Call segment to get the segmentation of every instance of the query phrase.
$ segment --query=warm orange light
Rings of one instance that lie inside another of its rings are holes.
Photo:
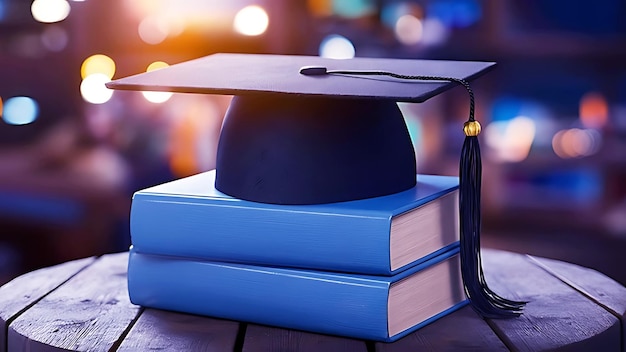
[[[178,36],[183,33],[186,27],[185,19],[184,18],[180,16],[176,16],[172,15],[173,16],[168,16],[167,20],[168,28],[168,37],[174,37]]]
[[[0,117],[2,116],[3,110],[3,101],[1,97],[0,98]]]
[[[494,151],[496,160],[504,162],[519,162],[525,160],[528,156],[534,140],[536,132],[536,127],[533,120],[524,116],[519,116],[509,121],[499,121],[490,123],[485,129],[485,136],[487,145]]]
[[[570,156],[566,150],[564,150],[563,145],[563,136],[565,132],[565,130],[560,130],[562,131],[559,131],[553,136],[552,141],[552,147],[555,154],[561,158],[566,159],[564,158],[569,158]]]
[[[588,128],[601,128],[605,126],[608,121],[608,117],[609,113],[608,108],[608,104],[605,97],[598,93],[592,92],[586,94],[581,98],[579,110],[580,118],[583,125]]]
[[[102,74],[106,76],[110,79],[112,79],[115,73],[116,67],[115,62],[109,57],[105,55],[101,54],[96,54],[91,56],[84,60],[81,66],[81,77],[84,79],[93,74]]]
[[[322,17],[331,16],[333,13],[333,5],[331,0],[307,0],[307,7],[309,11],[315,16]]]
[[[124,3],[127,12],[133,15],[138,18],[151,14],[159,12],[164,10],[165,4],[163,0],[125,0]]]
[[[170,131],[169,142],[169,167],[176,176],[182,177],[215,168],[215,152],[221,123],[220,112],[214,102],[204,99],[199,99],[187,96],[180,104],[177,117]]]
[[[586,129],[586,130],[575,128],[558,131],[554,136],[552,140],[552,146],[556,155],[562,158],[576,158],[593,155],[599,150],[602,142],[602,137],[598,131],[591,129]]]
[[[171,143],[170,167],[175,175],[180,176],[187,176],[192,174],[198,172],[198,169],[196,161],[195,149],[197,125],[192,118],[186,117],[174,128]]]
[[[147,67],[146,72],[150,72],[155,70],[171,66],[165,62],[161,61],[157,61],[152,63]]]

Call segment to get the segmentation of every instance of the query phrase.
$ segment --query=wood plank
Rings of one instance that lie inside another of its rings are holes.
[[[534,261],[548,272],[602,306],[613,314],[621,321],[622,333],[622,351],[626,352],[626,288],[619,283],[595,270],[551,259],[529,256]]]
[[[508,351],[508,349],[483,319],[476,314],[471,307],[467,306],[430,324],[392,343],[376,343],[376,352],[432,351],[465,351],[469,350],[478,351]]]
[[[0,349],[7,349],[7,336],[6,336],[8,324],[16,317],[33,304],[65,282],[78,272],[93,262],[96,258],[85,258],[34,271],[18,277],[0,287]]]
[[[239,323],[232,321],[215,319],[154,309],[145,309],[120,346],[118,351],[137,351],[148,350],[171,351],[234,351],[239,327]]]
[[[116,345],[137,314],[140,308],[131,304],[128,297],[126,279],[128,252],[99,257],[96,261],[38,302],[11,323],[8,330],[8,349],[12,351],[53,351],[57,350],[98,351],[107,351]]]
[[[367,352],[367,347],[365,342],[352,339],[333,336],[315,334],[311,333],[250,324],[247,326],[243,348],[243,352],[263,352],[267,351],[278,352],[282,351],[289,352],[317,352],[321,351],[325,352],[342,351]]]
[[[489,324],[510,349],[523,351],[556,350],[581,351],[619,351],[621,330],[619,320],[598,305],[531,262],[526,256],[508,252],[484,250],[484,261],[485,275],[490,286],[494,291],[508,298],[525,300],[529,301],[523,315],[517,318],[489,320]]]

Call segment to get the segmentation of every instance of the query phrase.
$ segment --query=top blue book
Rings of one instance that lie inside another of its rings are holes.
[[[449,176],[416,175],[416,187],[392,195],[345,202],[309,205],[279,205],[246,201],[229,196],[215,189],[215,170],[137,191],[133,196],[130,224],[133,249],[138,252],[221,261],[380,275],[391,275],[422,262],[458,245],[459,235],[458,194],[458,178]]]

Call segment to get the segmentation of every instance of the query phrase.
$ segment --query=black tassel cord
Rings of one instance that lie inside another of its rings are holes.
[[[503,318],[519,316],[522,312],[526,302],[514,301],[501,297],[489,288],[484,277],[480,250],[481,208],[481,190],[482,166],[479,142],[477,137],[480,132],[480,124],[474,119],[474,94],[468,82],[462,79],[448,77],[403,75],[385,71],[369,71],[335,70],[329,71],[324,67],[305,67],[300,70],[301,74],[310,75],[339,74],[350,75],[382,75],[404,80],[449,81],[462,85],[469,92],[470,102],[469,120],[464,124],[464,131],[466,136],[461,153],[459,178],[460,182],[460,199],[459,203],[460,217],[460,249],[462,277],[466,293],[474,310],[482,316],[488,318]]]

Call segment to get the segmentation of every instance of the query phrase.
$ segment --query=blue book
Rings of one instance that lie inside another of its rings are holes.
[[[316,271],[300,269],[256,266],[241,264],[205,261],[140,253],[131,248],[128,272],[128,288],[131,302],[142,306],[299,330],[379,341],[393,341],[467,304],[460,272],[459,248],[455,247],[448,251],[411,268],[392,276],[379,276]]]
[[[178,256],[210,260],[381,275],[390,275],[435,256],[457,245],[459,240],[458,177],[417,175],[417,185],[409,190],[386,196],[346,202],[310,205],[280,205],[252,202],[231,197],[216,190],[214,170],[135,192],[132,200],[130,226],[132,243],[137,252]]]

